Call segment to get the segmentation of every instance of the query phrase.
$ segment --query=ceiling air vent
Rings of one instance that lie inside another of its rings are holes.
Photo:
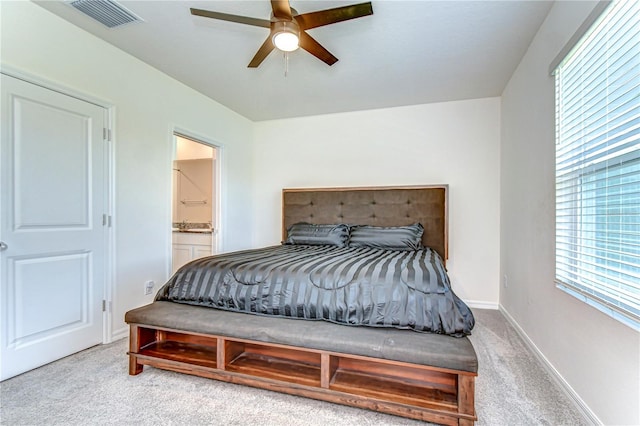
[[[69,4],[78,10],[103,24],[108,27],[113,28],[125,24],[141,21],[143,20],[116,2],[111,0],[76,0],[69,3]]]

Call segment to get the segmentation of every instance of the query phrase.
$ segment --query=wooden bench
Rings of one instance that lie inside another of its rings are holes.
[[[469,339],[405,330],[348,326],[319,321],[308,321],[231,312],[167,302],[156,302],[128,312],[124,318],[130,325],[129,374],[134,375],[141,373],[144,365],[240,384],[403,416],[446,425],[472,425],[476,419],[474,403],[474,387],[477,374],[477,357]]]

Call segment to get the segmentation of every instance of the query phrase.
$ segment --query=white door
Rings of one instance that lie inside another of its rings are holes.
[[[103,135],[107,111],[101,107],[1,74],[2,130],[0,146],[0,182],[2,190],[0,201],[0,239],[3,243],[0,258],[1,297],[0,302],[0,379],[5,379],[103,342],[103,320],[102,303],[104,291],[106,229],[103,225],[105,201],[105,149]]]

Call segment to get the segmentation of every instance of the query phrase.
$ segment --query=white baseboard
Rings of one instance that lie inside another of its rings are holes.
[[[604,424],[600,420],[587,405],[538,348],[515,320],[502,305],[499,305],[499,309],[508,321],[514,328],[527,346],[541,363],[545,369],[567,397],[573,402],[577,410],[582,414],[586,421],[594,425],[600,425]]]
[[[485,309],[497,310],[500,308],[499,307],[498,303],[495,303],[483,301],[468,300],[464,300],[464,301],[470,308]]]
[[[113,331],[111,338],[112,343],[113,342],[121,339],[126,338],[129,336],[129,331],[128,327],[123,327],[121,328]]]

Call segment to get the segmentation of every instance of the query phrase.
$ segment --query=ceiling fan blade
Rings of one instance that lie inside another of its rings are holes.
[[[373,11],[371,2],[364,3],[330,9],[314,12],[307,13],[295,16],[296,21],[302,30],[306,30],[335,23],[357,18],[373,14]]]
[[[259,49],[247,67],[251,68],[255,68],[259,66],[272,50],[276,47],[273,45],[271,35],[269,35],[265,41]]]
[[[291,8],[288,0],[271,0],[271,3],[274,17],[282,19],[291,20],[292,16]]]
[[[192,15],[195,15],[215,19],[238,23],[255,26],[261,27],[270,28],[271,24],[269,20],[260,19],[223,13],[206,10],[191,8],[190,10]]]
[[[339,60],[338,59],[304,31],[300,31],[299,46],[316,57],[324,62],[330,66]]]

